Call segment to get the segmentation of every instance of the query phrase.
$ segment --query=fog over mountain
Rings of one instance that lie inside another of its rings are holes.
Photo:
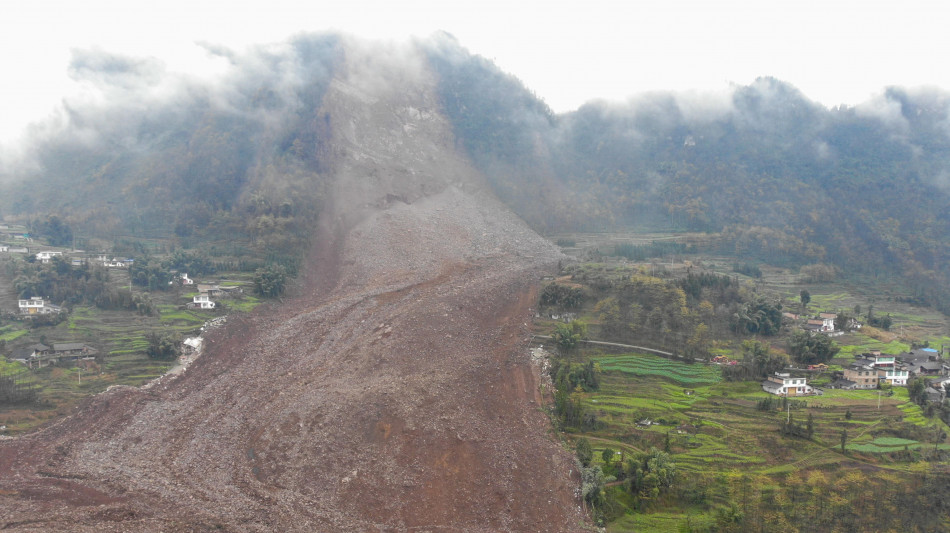
[[[791,83],[766,77],[726,93],[649,93],[623,103],[594,101],[571,113],[556,115],[513,75],[470,53],[450,35],[438,34],[405,47],[422,51],[426,62],[405,58],[405,71],[429,70],[436,75],[440,109],[451,120],[456,142],[485,174],[498,195],[540,231],[656,226],[724,233],[741,250],[797,262],[827,261],[878,275],[909,271],[919,285],[945,279],[948,166],[950,159],[949,95],[941,89],[893,87],[861,105],[829,109],[806,98]],[[69,73],[90,87],[85,97],[66,101],[57,120],[35,126],[16,156],[5,156],[2,173],[9,184],[0,207],[5,215],[60,213],[81,230],[94,234],[178,229],[199,234],[211,219],[194,214],[247,209],[251,196],[313,217],[322,207],[322,176],[328,169],[324,142],[330,126],[319,107],[329,80],[355,39],[329,35],[301,35],[288,41],[237,51],[205,46],[230,65],[214,84],[168,73],[158,60],[126,57],[101,50],[75,51]]]
[[[540,234],[568,231],[649,230],[702,232],[724,255],[783,266],[832,264],[843,273],[901,284],[903,297],[950,313],[950,94],[940,89],[893,87],[861,105],[829,109],[807,98],[789,82],[765,77],[724,94],[650,92],[621,103],[595,101],[560,116],[520,82],[445,33],[409,43],[372,42],[325,33],[239,51],[205,46],[228,66],[213,83],[167,72],[160,61],[97,50],[75,50],[68,72],[89,90],[64,104],[56,119],[34,126],[23,144],[3,155],[0,216],[30,225],[54,214],[70,227],[78,243],[156,237],[190,249],[211,242],[240,243],[250,253],[299,266],[299,282],[289,304],[251,315],[210,337],[216,343],[182,379],[169,378],[148,390],[115,390],[98,397],[64,422],[29,437],[0,441],[0,496],[15,494],[3,520],[22,529],[101,531],[103,523],[120,530],[229,528],[236,530],[533,530],[541,522],[551,531],[575,531],[583,518],[574,490],[577,473],[564,449],[547,437],[537,375],[525,351],[535,281],[563,257]]]

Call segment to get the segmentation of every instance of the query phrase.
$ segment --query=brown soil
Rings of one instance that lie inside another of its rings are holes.
[[[481,178],[456,151],[448,124],[440,115],[425,64],[412,50],[368,49],[349,44],[346,67],[334,81],[321,109],[332,117],[335,155],[333,206],[322,219],[307,269],[293,298],[269,305],[206,335],[205,352],[180,377],[168,376],[146,389],[117,388],[92,398],[67,418],[32,435],[0,441],[0,529],[24,531],[474,531],[573,531],[586,529],[577,493],[579,482],[570,454],[555,441],[538,392],[539,371],[531,362],[527,344],[537,279],[558,257],[555,250],[481,189]]]

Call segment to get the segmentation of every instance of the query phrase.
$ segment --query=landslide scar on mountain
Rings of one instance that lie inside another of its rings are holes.
[[[234,531],[577,531],[586,521],[575,493],[579,482],[570,454],[550,438],[549,420],[539,408],[538,371],[531,364],[526,342],[537,278],[558,259],[557,251],[484,190],[482,177],[456,148],[448,121],[441,115],[433,78],[422,55],[414,49],[351,44],[317,114],[328,117],[334,181],[330,208],[323,213],[296,297],[257,308],[255,313],[208,334],[205,354],[180,377],[165,380],[148,390],[116,389],[89,400],[74,415],[36,434],[0,442],[0,529],[54,531],[183,531],[221,529]]]

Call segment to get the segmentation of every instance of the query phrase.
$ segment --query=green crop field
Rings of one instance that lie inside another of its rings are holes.
[[[599,426],[571,436],[575,439],[582,435],[591,440],[599,465],[601,452],[606,448],[624,452],[627,457],[655,448],[668,448],[684,480],[701,478],[709,486],[729,487],[751,477],[769,485],[788,476],[806,476],[807,472],[838,472],[844,464],[858,463],[887,472],[912,472],[922,453],[933,453],[932,427],[936,422],[949,434],[950,429],[937,419],[928,418],[919,406],[909,401],[906,389],[897,388],[889,395],[873,391],[827,390],[823,396],[800,397],[789,409],[759,410],[758,401],[772,396],[762,390],[758,381],[724,382],[718,365],[690,364],[653,355],[631,353],[612,355],[582,350],[576,358],[594,360],[601,376],[599,391],[577,393],[586,412],[595,413]],[[706,507],[674,508],[661,505],[645,513],[623,514],[608,525],[608,531],[679,531],[687,521],[695,527],[708,527],[716,521],[716,503]],[[813,420],[814,436],[810,439],[782,435],[778,429],[787,418],[803,425],[809,417]],[[843,431],[847,431],[847,446],[842,454],[840,438]],[[950,451],[950,443],[940,442],[936,449]],[[723,501],[719,497],[707,496],[710,502]],[[650,425],[639,424],[649,419]]]
[[[19,330],[12,325],[0,328],[0,341],[13,341],[28,334],[28,330],[24,328]]]
[[[603,371],[617,371],[637,376],[654,376],[668,379],[681,384],[688,385],[710,384],[719,382],[721,378],[719,368],[700,364],[686,364],[652,355],[631,353],[619,355],[607,355],[593,358]]]
[[[569,395],[583,413],[582,423],[562,423],[568,442],[588,439],[594,451],[594,463],[625,480],[636,480],[636,462],[625,468],[600,458],[607,448],[640,460],[654,448],[668,452],[677,470],[676,488],[666,495],[632,494],[618,485],[608,487],[608,502],[602,511],[608,531],[814,531],[803,524],[839,524],[823,530],[868,530],[867,511],[848,522],[854,504],[873,500],[883,491],[923,500],[950,485],[950,443],[945,439],[950,430],[940,418],[940,407],[911,402],[907,389],[852,391],[830,389],[831,384],[857,355],[874,350],[897,355],[915,346],[950,347],[950,319],[939,312],[909,303],[914,299],[897,280],[840,271],[818,281],[792,263],[738,265],[735,258],[702,253],[705,235],[684,234],[564,234],[565,250],[582,261],[564,269],[556,282],[585,289],[589,298],[570,311],[589,326],[591,340],[650,346],[667,351],[743,360],[751,352],[743,341],[759,341],[775,354],[793,354],[791,342],[802,320],[785,320],[779,332],[739,336],[720,312],[731,304],[713,301],[718,293],[683,283],[690,272],[726,276],[736,281],[744,291],[781,304],[781,309],[811,317],[822,311],[853,315],[864,327],[832,338],[840,350],[824,372],[808,372],[809,383],[825,390],[822,396],[799,397],[789,402],[764,392],[759,381],[724,381],[720,366],[637,353],[611,354],[586,346],[561,354],[575,365],[593,361],[600,387],[576,387]],[[614,302],[623,302],[619,316],[643,321],[643,310],[662,308],[659,292],[646,294],[622,284],[632,276],[650,276],[657,287],[683,287],[691,312],[702,314],[713,338],[699,351],[691,351],[687,341],[695,331],[669,331],[659,336],[635,320],[628,324],[637,337],[617,324],[606,327]],[[642,245],[662,240],[687,243],[698,251],[639,261],[613,259],[618,244]],[[886,530],[911,530],[880,512],[874,524]],[[540,318],[533,323],[536,334],[549,336],[557,322]],[[890,316],[890,329],[869,326],[868,312],[879,318]],[[749,367],[726,374],[733,380],[754,374]],[[808,290],[811,300],[804,306],[800,300],[802,290]],[[702,298],[714,306],[701,311]]]

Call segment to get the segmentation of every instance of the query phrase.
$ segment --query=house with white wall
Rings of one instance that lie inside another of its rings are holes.
[[[47,264],[51,261],[53,257],[60,256],[64,253],[60,251],[42,251],[35,254],[36,260],[42,263]]]
[[[193,305],[201,309],[215,309],[215,302],[211,301],[209,294],[198,294],[193,297]]]
[[[29,315],[39,315],[56,313],[61,311],[60,307],[49,303],[41,297],[32,297],[28,299],[18,299],[18,307],[20,314]]]
[[[768,377],[768,379],[762,383],[763,390],[772,394],[783,396],[793,396],[813,394],[814,390],[813,387],[807,384],[807,378],[793,377],[788,373],[781,373],[777,372],[773,375]]]

